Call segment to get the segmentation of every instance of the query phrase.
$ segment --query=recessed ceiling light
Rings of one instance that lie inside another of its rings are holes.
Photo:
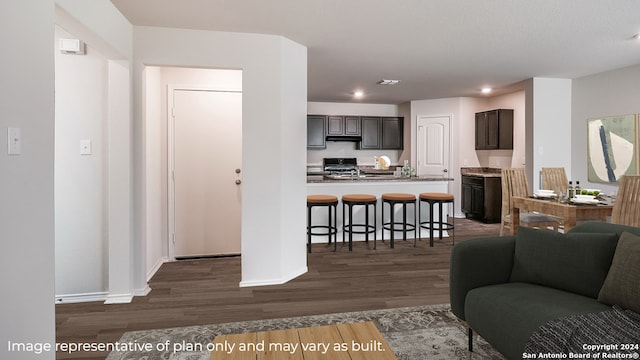
[[[401,81],[399,80],[390,80],[385,79],[378,81],[377,84],[384,85],[396,85]]]
[[[485,94],[491,93],[492,89],[488,87],[484,87],[486,88],[482,88],[481,91],[484,95]]]
[[[363,91],[355,91],[354,93],[354,97],[357,98],[362,98],[364,95]]]

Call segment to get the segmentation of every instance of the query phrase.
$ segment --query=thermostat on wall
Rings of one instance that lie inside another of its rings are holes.
[[[59,40],[59,48],[61,53],[68,54],[81,54],[79,55],[85,54],[85,44],[81,41],[77,39],[63,39],[65,38]]]

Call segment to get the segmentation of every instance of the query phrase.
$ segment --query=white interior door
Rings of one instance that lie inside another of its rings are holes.
[[[173,89],[173,182],[174,254],[175,258],[240,253],[241,238],[240,213],[241,198],[242,122],[242,93],[233,92]]]
[[[447,175],[449,171],[450,145],[450,116],[429,117],[425,116],[420,116],[417,120],[417,175]]]

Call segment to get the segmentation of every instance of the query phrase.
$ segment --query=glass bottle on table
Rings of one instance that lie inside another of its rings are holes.
[[[569,183],[567,193],[567,197],[569,200],[573,198],[574,198],[575,194],[575,189],[573,186],[572,181],[569,181]]]
[[[581,195],[581,191],[580,182],[578,181],[576,181],[575,191],[575,195]]]

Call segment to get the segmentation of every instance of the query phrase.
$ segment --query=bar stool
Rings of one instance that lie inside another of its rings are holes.
[[[384,230],[388,230],[391,234],[390,247],[394,249],[394,231],[402,231],[403,235],[403,240],[406,240],[407,232],[414,231],[414,248],[416,245],[416,214],[416,196],[412,194],[402,193],[387,193],[382,195],[382,235],[381,239],[384,243]],[[396,222],[394,218],[394,209],[397,204],[402,204],[403,215],[402,222]],[[407,222],[407,205],[409,205],[413,203],[414,209],[414,219],[413,224]],[[384,203],[388,203],[390,207],[390,221],[385,223],[384,220]]]
[[[307,242],[308,252],[311,253],[311,239],[312,235],[321,236],[328,235],[329,243],[330,245],[332,234],[334,238],[334,251],[337,250],[337,211],[338,198],[336,196],[328,195],[309,195],[307,198]],[[312,225],[312,208],[315,206],[328,207],[328,217],[326,225]],[[325,229],[327,232],[312,232],[315,228]],[[333,220],[333,225],[331,224]]]
[[[431,192],[427,193],[422,193],[418,196],[420,201],[418,218],[420,219],[419,236],[421,239],[421,228],[429,229],[430,248],[434,246],[433,233],[434,229],[439,230],[439,239],[442,239],[442,232],[452,230],[452,244],[455,244],[455,236],[454,229],[455,217],[452,215],[452,223],[443,220],[443,204],[448,203],[453,204],[453,212],[455,215],[455,208],[454,197],[452,194],[444,193],[438,193]],[[422,202],[427,202],[429,205],[429,210],[430,212],[428,221],[422,221],[421,212]],[[438,203],[439,215],[439,221],[434,222],[434,205]]]
[[[376,218],[377,214],[377,196],[366,194],[346,194],[342,196],[343,212],[343,244],[345,241],[345,233],[349,232],[349,251],[352,251],[352,243],[353,233],[360,234],[365,234],[365,240],[368,244],[369,233],[374,233],[374,249],[376,249],[376,234],[377,222]],[[353,218],[353,206],[357,206],[360,205],[365,206],[365,223],[354,223]],[[369,225],[369,206],[373,206],[374,214],[374,225]],[[353,227],[361,228],[361,230],[354,230]],[[345,206],[348,206],[348,214],[345,210]]]

